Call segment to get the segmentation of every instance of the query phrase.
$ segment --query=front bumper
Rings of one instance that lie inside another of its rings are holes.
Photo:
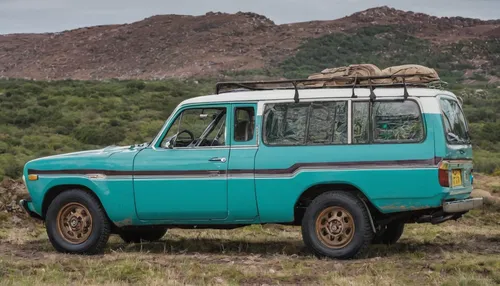
[[[466,212],[472,209],[479,208],[483,205],[483,198],[468,198],[470,199],[458,200],[459,201],[445,202],[443,205],[443,211],[446,213],[457,213]]]
[[[28,200],[24,200],[24,199],[19,201],[19,205],[28,213],[30,217],[41,220],[43,220],[43,218],[38,214],[30,209],[29,204],[32,201]]]

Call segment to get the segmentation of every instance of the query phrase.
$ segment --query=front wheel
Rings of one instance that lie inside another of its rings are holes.
[[[160,240],[167,232],[167,228],[154,228],[150,229],[139,229],[121,230],[118,235],[127,243],[153,242]]]
[[[76,254],[94,254],[102,252],[109,238],[111,225],[103,208],[99,201],[92,195],[85,191],[77,189],[73,189],[64,192],[58,195],[51,203],[48,208],[46,216],[46,228],[49,239],[54,248],[60,252]]]
[[[340,192],[330,192],[324,193],[315,198],[306,210],[302,222],[302,234],[304,242],[309,249],[318,257],[325,257],[337,259],[348,259],[361,256],[368,247],[373,237],[368,211],[361,200],[351,193],[338,191]]]

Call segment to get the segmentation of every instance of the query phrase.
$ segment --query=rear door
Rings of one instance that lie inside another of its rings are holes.
[[[257,105],[254,103],[241,103],[239,104],[232,104],[231,157],[229,161],[228,194],[229,211],[232,220],[254,220],[257,216],[257,203],[255,189],[255,156],[258,148],[257,143],[256,109]]]

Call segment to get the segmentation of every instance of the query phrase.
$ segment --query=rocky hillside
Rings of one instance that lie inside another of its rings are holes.
[[[161,79],[171,77],[198,77],[219,75],[237,71],[271,69],[279,67],[288,59],[296,55],[311,39],[334,35],[351,35],[363,27],[386,26],[417,39],[426,40],[434,50],[444,45],[456,54],[467,52],[472,55],[467,59],[468,69],[475,70],[498,60],[498,54],[493,53],[500,45],[500,21],[485,21],[457,17],[449,18],[439,18],[419,13],[407,12],[380,6],[336,20],[277,25],[266,17],[251,13],[226,14],[222,13],[208,13],[202,16],[190,16],[168,15],[154,16],[132,24],[89,27],[59,33],[39,34],[22,34],[0,35],[0,77],[43,79],[94,79],[117,78]],[[488,43],[493,40],[494,45],[483,47],[482,43]],[[338,48],[333,46],[325,46],[326,50]],[[391,57],[388,51],[384,56]],[[472,41],[475,47],[470,47]]]

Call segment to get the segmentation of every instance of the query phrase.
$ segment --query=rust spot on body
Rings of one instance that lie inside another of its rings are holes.
[[[119,221],[114,221],[114,224],[118,227],[128,226],[133,224],[133,222],[131,218],[126,218],[126,219]]]
[[[385,205],[387,206],[382,206],[381,209],[385,211],[413,211],[418,210],[431,208],[431,206],[426,206],[428,205],[422,206],[415,206],[397,205]]]

